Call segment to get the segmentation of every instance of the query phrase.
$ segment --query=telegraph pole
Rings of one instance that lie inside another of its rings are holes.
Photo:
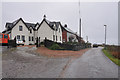
[[[79,1],[79,31],[80,43],[81,45],[81,21],[80,10],[80,0]]]
[[[81,19],[80,17],[79,24],[79,30],[80,42],[81,44]]]
[[[104,25],[105,29],[105,50],[106,48],[106,39],[107,29],[107,25]]]
[[[88,44],[88,36],[86,36],[86,40]]]

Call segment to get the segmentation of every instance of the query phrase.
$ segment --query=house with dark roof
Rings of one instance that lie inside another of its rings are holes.
[[[14,21],[14,22],[11,23],[7,22],[5,26],[6,29],[1,33],[9,34],[10,38],[10,39],[14,39],[16,36],[16,39],[19,39],[25,41],[25,45],[34,44],[35,44],[35,40],[36,36],[35,37],[36,33],[36,30],[39,25],[38,23],[34,24],[35,23],[28,23],[24,22],[22,18],[18,18],[20,19]]]
[[[70,28],[69,29],[65,23],[65,26],[62,26],[62,36],[63,42],[78,42],[77,35],[78,37],[77,33],[73,32]]]
[[[46,38],[55,42],[62,43],[62,31],[61,26],[62,26],[60,22],[51,21],[47,20],[45,14],[44,17],[42,21],[37,29],[37,33],[39,38],[40,38],[40,42],[41,42]]]
[[[25,45],[34,44],[35,44],[37,39],[39,39],[40,42],[43,42],[45,38],[46,38],[52,41],[60,43],[65,42],[80,42],[81,38],[77,35],[78,34],[72,31],[72,30],[67,27],[67,25],[63,26],[62,25],[60,22],[52,21],[47,20],[45,14],[44,17],[41,23],[40,24],[38,23],[35,24],[33,23],[24,22],[22,18],[20,18],[11,23],[9,22],[6,23],[5,27],[6,29],[1,33],[9,34],[10,38],[10,39],[14,39],[16,36],[16,39],[19,39],[25,41]]]

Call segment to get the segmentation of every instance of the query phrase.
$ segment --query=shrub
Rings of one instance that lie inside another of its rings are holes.
[[[71,45],[78,44],[78,42],[66,42],[66,43]]]
[[[63,48],[59,46],[59,45],[54,43],[50,48],[49,46],[49,49],[56,50],[58,50],[63,49]]]
[[[44,42],[39,43],[42,45],[44,45]]]

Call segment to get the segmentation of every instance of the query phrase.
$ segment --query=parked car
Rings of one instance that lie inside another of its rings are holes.
[[[20,40],[16,40],[17,45],[20,45],[24,46],[24,41]]]
[[[97,44],[93,44],[93,48],[97,48],[99,46]]]

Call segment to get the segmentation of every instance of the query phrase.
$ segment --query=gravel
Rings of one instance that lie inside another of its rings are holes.
[[[32,53],[29,52],[33,52],[36,48],[20,47],[19,47],[13,51],[9,51],[9,53],[4,53],[2,61],[2,74],[3,78],[59,78],[59,76],[61,73],[61,72],[66,64],[69,60],[69,58],[61,58],[63,59],[59,58],[60,59],[56,58],[51,58],[40,56],[35,55]]]

